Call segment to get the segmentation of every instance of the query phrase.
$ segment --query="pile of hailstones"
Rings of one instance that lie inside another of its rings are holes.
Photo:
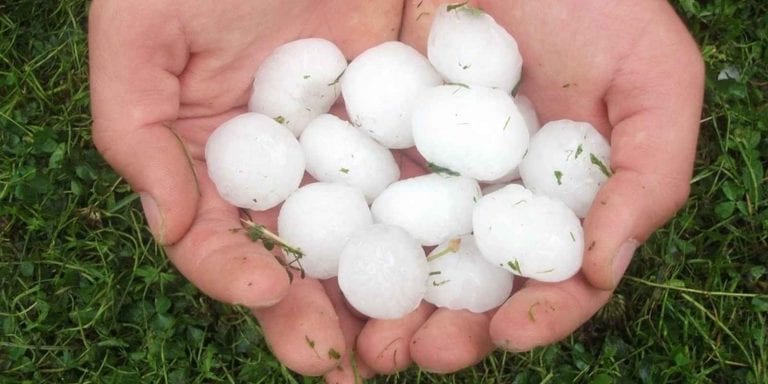
[[[222,124],[210,137],[205,152],[210,176],[222,198],[237,206],[253,210],[267,210],[283,203],[278,218],[278,238],[301,251],[300,265],[308,276],[320,279],[336,276],[347,301],[362,314],[381,319],[399,318],[414,310],[423,299],[441,307],[483,312],[501,305],[511,294],[514,274],[550,283],[565,280],[580,270],[584,246],[582,222],[599,187],[609,177],[609,144],[590,124],[565,120],[553,121],[540,128],[532,105],[526,98],[510,96],[521,75],[522,60],[514,38],[490,16],[471,7],[444,5],[435,16],[428,39],[428,58],[403,43],[392,41],[368,49],[348,64],[340,50],[331,42],[316,38],[297,40],[278,47],[256,71],[249,111]],[[433,173],[401,180],[399,168],[390,150],[414,147],[427,160]],[[341,93],[350,122],[327,113]],[[319,182],[299,187],[305,171]]]

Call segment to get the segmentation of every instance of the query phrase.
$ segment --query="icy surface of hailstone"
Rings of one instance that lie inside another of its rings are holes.
[[[524,95],[519,94],[513,98],[516,105],[524,121],[530,137],[536,134],[540,128],[540,124],[534,107],[531,101]],[[514,180],[520,179],[519,166],[500,178],[489,182],[489,183],[493,184],[508,183]]]
[[[464,6],[454,7],[449,11],[447,6],[441,6],[437,12],[432,24],[428,39],[428,56],[430,61],[441,75],[449,82],[498,88],[509,94],[520,79],[523,61],[514,38],[489,15],[479,10]]]
[[[359,189],[343,184],[318,182],[306,185],[290,195],[282,205],[278,218],[278,235],[290,245],[300,248],[304,255],[300,260],[301,266],[309,277],[326,279],[337,275],[339,254],[353,232],[372,224],[372,218],[367,204]]]
[[[520,172],[526,187],[539,194],[543,194],[561,200],[567,205],[581,218],[585,217],[601,185],[605,183],[610,173],[610,144],[589,123],[560,120],[547,123],[531,140],[528,152],[520,166]]]
[[[511,96],[499,90],[483,87],[467,87],[455,85],[445,85],[431,89],[422,95],[415,107],[412,120],[414,138],[417,149],[428,161],[480,181],[490,181],[498,179],[512,171],[521,161],[528,145],[529,135],[524,121]]]
[[[477,245],[484,257],[495,265],[501,266],[518,275],[545,282],[558,282],[569,278],[578,272],[581,266],[583,254],[583,231],[580,221],[572,211],[560,201],[541,195],[536,195],[523,187],[515,184],[506,187],[483,197],[478,203],[473,214],[473,227]]]
[[[222,198],[235,206],[259,211],[271,208],[279,204],[299,187],[305,168],[305,160],[299,143],[287,128],[279,124],[269,117],[255,113],[245,113],[225,122],[213,132],[206,143],[205,152],[208,173]]]
[[[344,72],[347,62],[342,52],[332,42],[319,38],[307,38],[293,41],[280,46],[262,62],[254,76],[253,91],[248,105],[250,111],[258,112],[276,119],[290,129],[293,134],[298,137],[309,121],[320,114],[328,112],[340,94],[339,76]]]
[[[466,309],[477,313],[484,312],[499,306],[510,296],[513,282],[513,275],[502,268],[489,263],[481,254],[472,235],[467,235],[459,237],[458,250],[452,251],[448,248],[454,246],[449,242],[442,244],[431,252],[428,259],[440,255],[429,262],[430,271],[425,300],[437,306],[457,310]]]
[[[406,148],[414,145],[410,126],[410,119],[414,98],[422,91],[442,83],[442,79],[426,58],[413,48],[402,43],[393,41],[380,44],[363,52],[350,63],[341,80],[342,93],[350,121],[383,145],[390,148]]]
[[[382,192],[372,205],[371,210],[375,222],[400,226],[424,246],[431,246],[439,244],[449,239],[472,231],[472,211],[481,194],[478,183],[471,178],[456,176],[445,176],[437,174],[428,174],[395,182]]]
[[[412,311],[418,306],[424,295],[428,276],[428,267],[424,251],[417,241],[401,228],[383,224],[374,224],[354,234],[341,252],[338,276],[338,283],[348,302],[361,313],[374,318],[383,319],[395,319],[400,318]]]
[[[317,180],[339,182],[358,187],[364,194],[369,204],[390,184],[399,179],[400,173],[399,168],[391,152],[364,133],[360,131],[347,122],[328,114],[323,114],[314,119],[303,132],[299,140],[305,155],[307,172]]]

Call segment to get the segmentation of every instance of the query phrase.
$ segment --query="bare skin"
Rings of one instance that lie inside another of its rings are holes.
[[[108,161],[140,194],[150,228],[179,271],[213,299],[252,307],[276,356],[291,369],[307,375],[325,375],[328,382],[353,382],[350,348],[357,338],[356,369],[362,376],[399,371],[413,362],[435,372],[452,372],[478,362],[497,346],[520,352],[565,338],[608,301],[631,259],[634,248],[671,217],[687,198],[697,137],[703,90],[703,66],[697,47],[668,3],[658,0],[638,2],[598,0],[474,1],[515,36],[525,59],[521,92],[533,101],[543,122],[564,118],[591,122],[611,141],[613,177],[600,191],[584,223],[587,248],[582,273],[567,281],[551,285],[529,281],[495,313],[477,314],[424,307],[403,322],[364,321],[347,309],[334,282],[301,281],[290,284],[286,272],[269,251],[228,230],[240,226],[237,209],[220,200],[206,175],[203,147],[210,132],[223,121],[245,110],[252,76],[260,61],[280,44],[303,37],[323,37],[335,42],[349,59],[380,42],[399,39],[425,52],[427,32],[437,1],[244,1],[196,2],[194,8],[181,1],[93,1],[89,29],[94,143]],[[397,155],[405,176],[424,173],[420,158],[408,151]],[[274,226],[276,210],[255,214],[255,220]]]

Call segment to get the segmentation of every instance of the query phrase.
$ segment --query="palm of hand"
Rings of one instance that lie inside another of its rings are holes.
[[[697,50],[669,7],[661,1],[627,6],[596,1],[588,3],[567,1],[513,2],[481,1],[479,5],[515,35],[525,60],[521,92],[534,101],[542,121],[564,118],[589,121],[612,140],[614,176],[601,192],[585,223],[587,251],[583,273],[563,283],[545,285],[530,281],[494,314],[473,314],[463,311],[436,310],[427,304],[400,321],[362,321],[348,311],[334,281],[295,280],[290,290],[286,274],[271,255],[242,236],[232,236],[227,230],[239,226],[238,211],[219,199],[205,172],[203,154],[205,139],[218,124],[245,110],[252,75],[259,62],[278,44],[302,37],[323,37],[335,42],[349,58],[382,41],[400,39],[424,51],[432,8],[437,1],[409,2],[385,1],[356,5],[305,0],[303,4],[234,1],[208,9],[183,10],[161,5],[138,16],[133,30],[96,35],[115,24],[103,2],[95,4],[91,27],[94,139],[105,157],[139,192],[152,197],[145,202],[149,224],[180,271],[205,292],[219,300],[259,307],[284,299],[269,309],[254,310],[276,355],[290,368],[306,374],[321,374],[338,362],[331,351],[350,350],[360,330],[357,346],[363,371],[394,372],[415,361],[427,369],[443,372],[457,370],[478,361],[494,348],[493,341],[510,349],[524,350],[564,338],[604,304],[616,282],[612,258],[627,240],[641,241],[672,214],[686,194],[700,106]],[[418,156],[400,157],[406,177],[421,173]],[[255,214],[254,220],[274,228],[277,210]],[[137,163],[126,161],[125,147],[145,154]],[[351,369],[330,372],[328,380],[348,378]],[[669,62],[666,49],[677,49],[683,62]],[[128,121],[118,121],[116,109],[128,105]],[[156,72],[133,73],[136,65],[155,66]],[[686,75],[667,80],[665,74],[681,74],[686,66],[695,69]],[[635,192],[647,188],[648,197],[636,199]],[[147,132],[143,139],[127,137],[140,130]],[[119,84],[111,90],[98,84],[107,82]],[[144,173],[153,168],[162,169],[157,175]],[[120,45],[123,51],[117,53],[110,45]],[[128,41],[109,39],[115,35]]]

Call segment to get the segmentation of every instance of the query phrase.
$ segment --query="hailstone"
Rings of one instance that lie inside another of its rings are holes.
[[[386,147],[399,149],[413,146],[413,139],[410,127],[411,112],[414,100],[422,91],[442,83],[442,79],[426,58],[413,48],[398,41],[389,41],[368,49],[355,58],[349,65],[341,80],[342,93],[349,118],[351,122]]]
[[[339,78],[346,68],[347,62],[342,52],[332,42],[319,38],[308,38],[289,42],[276,48],[260,65],[254,77],[252,94],[248,106],[250,111],[261,113],[273,118],[290,129],[297,138],[309,122],[316,116],[328,112],[340,94]]]
[[[499,266],[489,263],[481,254],[472,235],[465,235],[442,244],[433,250],[428,257],[428,262],[430,270],[425,300],[437,306],[457,310],[465,309],[477,313],[484,312],[499,306],[510,296],[513,284],[513,275]]]
[[[305,155],[307,172],[317,180],[339,182],[360,188],[369,204],[390,184],[400,178],[399,168],[391,152],[364,133],[355,128],[349,123],[329,114],[323,114],[312,120],[302,134],[299,140]]]
[[[511,96],[500,90],[475,86],[446,85],[433,88],[422,95],[413,113],[412,123],[414,140],[417,148],[427,161],[480,181],[490,181],[498,179],[512,171],[521,161],[528,145],[529,137],[526,125]]]
[[[428,39],[428,56],[430,61],[441,75],[449,82],[497,88],[509,94],[520,79],[523,61],[514,38],[489,15],[480,10],[466,6],[447,5],[439,7],[432,24]]]
[[[300,249],[304,255],[299,261],[306,274],[312,278],[326,279],[337,275],[339,254],[353,232],[372,224],[372,218],[367,204],[359,189],[340,183],[330,183],[318,182],[303,186],[288,197],[282,205],[278,218],[278,234],[287,243]]]
[[[439,244],[449,239],[472,231],[472,211],[477,200],[482,196],[478,183],[470,178],[458,176],[447,176],[436,174],[428,174],[395,182],[385,189],[372,204],[371,211],[375,222],[400,226],[423,245],[430,246]]]
[[[582,264],[583,252],[583,230],[579,219],[564,203],[543,195],[537,195],[518,184],[511,184],[506,187],[487,195],[480,199],[473,213],[473,227],[477,245],[484,257],[492,263],[502,267],[518,275],[545,282],[556,282],[568,279],[578,272]]]
[[[338,277],[339,286],[348,302],[361,313],[377,319],[396,319],[404,316],[415,309],[421,301],[425,293],[428,276],[428,266],[423,248],[402,228],[384,224],[374,224],[353,234],[340,254]]]
[[[245,113],[226,121],[211,134],[206,144],[205,155],[209,175],[221,197],[233,205],[254,210],[267,210],[279,204],[299,187],[305,170],[305,160],[299,143],[287,128],[279,124],[269,117],[256,113]]]
[[[535,193],[547,195],[562,201],[574,211],[578,217],[585,218],[600,187],[610,175],[610,145],[590,123],[565,120],[549,122],[531,139],[528,152],[520,166],[520,172],[526,186]]]

